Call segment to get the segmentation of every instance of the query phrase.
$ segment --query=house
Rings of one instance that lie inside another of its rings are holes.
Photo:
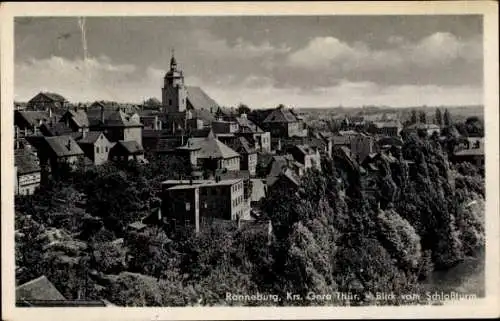
[[[290,137],[297,136],[302,137],[307,136],[307,129],[302,119],[296,115],[293,111],[287,109],[283,106],[279,106],[271,112],[266,117],[261,124],[262,128],[270,132],[272,136],[277,137]]]
[[[212,131],[207,137],[190,137],[185,145],[177,148],[178,153],[188,157],[193,167],[201,167],[210,170],[225,169],[229,171],[240,171],[240,155],[229,147],[216,138]]]
[[[319,150],[311,148],[309,145],[304,145],[298,144],[300,145],[294,145],[287,149],[287,152],[292,155],[294,159],[298,162],[303,165],[304,169],[310,169],[314,168],[321,171],[321,160]]]
[[[73,108],[75,109],[68,109],[61,117],[59,122],[66,124],[66,126],[70,128],[75,132],[85,132],[89,131],[89,127],[90,125],[87,113],[83,109],[79,109]]]
[[[60,95],[55,93],[45,92],[41,92],[28,101],[27,105],[27,109],[39,111],[47,111],[52,110],[50,111],[63,110],[68,105],[68,101],[64,97]]]
[[[435,124],[431,124],[418,123],[414,124],[411,124],[403,129],[409,133],[413,132],[416,133],[420,133],[420,132],[424,133],[428,136],[432,136],[435,132],[438,135],[440,135],[441,130],[440,126],[439,126]]]
[[[470,139],[468,145],[466,149],[462,149],[455,151],[452,157],[452,161],[456,163],[467,162],[472,164],[478,167],[484,167],[485,163],[484,143],[482,139]]]
[[[63,136],[43,137],[40,144],[37,148],[41,166],[42,165],[49,164],[53,172],[57,172],[58,167],[63,164],[69,165],[70,168],[75,168],[80,165],[83,165],[84,159],[84,153],[75,140],[70,135],[65,135]]]
[[[15,162],[16,176],[15,195],[30,195],[34,193],[37,188],[39,188],[41,180],[41,170],[38,159],[35,153],[27,149],[20,149],[15,151]]]
[[[141,162],[146,162],[144,155],[144,151],[141,145],[140,145],[134,140],[130,141],[126,141],[120,140],[113,145],[110,149],[109,154],[109,159],[110,159],[116,162],[126,162],[134,160]]]
[[[161,131],[163,122],[162,121],[158,115],[140,115],[140,121],[143,125],[144,130],[146,129],[150,130]]]
[[[349,149],[353,156],[358,162],[362,162],[367,156],[375,151],[375,139],[371,136],[364,133],[351,130],[347,131],[341,131],[336,135],[332,136],[332,140],[333,146],[340,147],[345,147]]]
[[[393,121],[383,121],[373,122],[372,125],[372,132],[379,135],[386,136],[399,136],[400,133],[402,129],[402,125],[400,121],[396,120],[391,120]]]
[[[296,191],[300,185],[300,178],[293,170],[287,168],[287,169],[283,170],[279,175],[271,180],[267,180],[267,189],[270,191],[267,193],[272,193],[277,191],[281,193],[292,193]]]
[[[248,170],[251,176],[256,176],[257,157],[257,153],[255,149],[251,147],[248,141],[243,137],[237,137],[232,143],[227,145],[240,155],[240,170]]]
[[[77,141],[78,144],[88,158],[92,161],[94,165],[99,165],[103,164],[108,161],[110,151],[114,144],[109,141],[103,132],[97,131],[91,131],[84,134],[84,136]]]
[[[50,121],[43,123],[39,128],[40,133],[44,136],[53,136],[70,135],[74,138],[76,139],[82,135],[82,133],[78,132],[74,132],[71,128],[64,123],[56,121],[50,120]]]
[[[231,221],[238,221],[249,216],[250,208],[247,201],[244,196],[244,185],[243,180],[239,179],[221,180],[216,179],[208,182],[191,182],[187,184],[168,187],[164,186],[162,193],[162,207],[161,211],[164,216],[164,222],[174,229],[182,227],[191,229],[197,232],[203,231],[203,226],[211,224],[214,220]]]
[[[305,173],[304,165],[294,159],[294,157],[290,154],[285,155],[278,155],[272,156],[268,165],[265,172],[266,181],[266,185],[270,186],[284,171],[289,170],[293,172],[295,176],[300,177]]]
[[[129,141],[135,141],[142,146],[142,130],[143,124],[140,123],[138,114],[137,116],[127,114],[120,109],[112,112],[107,112],[101,107],[99,119],[96,119],[96,113],[92,114],[90,121],[90,126],[93,131],[103,131],[107,137],[112,142],[116,142],[120,140]]]
[[[120,110],[125,113],[129,114],[134,113],[139,111],[139,108],[137,106],[128,104],[121,104],[117,102],[101,100],[102,101],[96,101],[90,105],[87,109],[88,114],[93,114],[102,110],[106,112],[113,112],[117,110]]]
[[[269,131],[265,131],[263,130],[248,118],[246,114],[241,114],[240,116],[235,118],[239,128],[235,135],[245,137],[249,142],[253,142],[254,147],[257,151],[264,152],[271,152],[271,135]]]
[[[15,124],[17,134],[21,137],[38,134],[40,129],[41,125],[54,119],[51,112],[39,111],[35,111],[16,110],[14,113],[14,126]]]

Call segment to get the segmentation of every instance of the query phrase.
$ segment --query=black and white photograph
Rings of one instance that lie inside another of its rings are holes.
[[[13,303],[17,308],[78,307],[408,307],[459,305],[487,298],[486,244],[499,238],[487,239],[486,229],[499,210],[485,205],[496,196],[486,189],[489,166],[498,167],[498,149],[487,149],[488,134],[498,135],[498,101],[492,119],[485,108],[485,23],[483,14],[389,14],[361,15],[352,14],[224,14],[89,15],[22,15],[13,17],[12,102],[7,107],[2,100],[2,115],[10,113],[12,134],[5,138],[2,121],[2,158],[12,154],[12,180],[2,179],[2,187],[12,184],[12,249]]]

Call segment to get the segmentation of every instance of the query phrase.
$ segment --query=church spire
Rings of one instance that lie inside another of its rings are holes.
[[[177,63],[175,57],[175,50],[176,49],[172,48],[171,52],[170,69],[172,70],[176,70],[177,68]]]

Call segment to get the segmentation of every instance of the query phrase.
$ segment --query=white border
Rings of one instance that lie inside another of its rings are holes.
[[[248,2],[228,3],[31,3],[0,3],[1,61],[1,119],[2,159],[1,163],[2,195],[2,314],[3,320],[50,320],[54,319],[95,320],[175,320],[198,319],[214,320],[219,319],[308,319],[323,318],[368,319],[409,317],[414,318],[429,318],[498,317],[500,313],[499,224],[499,179],[499,156],[498,47],[498,4],[493,1],[478,1],[400,2],[348,2],[336,3],[330,2],[252,3]],[[484,72],[486,143],[486,188],[487,192],[486,209],[487,222],[486,227],[487,242],[486,253],[486,298],[474,301],[461,301],[455,304],[443,306],[370,307],[244,308],[41,308],[31,309],[14,307],[14,264],[13,175],[13,57],[13,16],[141,16],[186,15],[267,15],[281,15],[336,15],[459,14],[483,14],[484,38]]]

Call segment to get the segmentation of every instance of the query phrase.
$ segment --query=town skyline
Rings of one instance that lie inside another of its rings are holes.
[[[385,106],[395,107],[483,105],[483,84],[482,21],[480,16],[385,16],[363,17],[350,16],[292,17],[261,17],[88,17],[83,20],[76,17],[41,18],[15,18],[15,101],[26,101],[40,91],[58,92],[72,102],[111,100],[119,102],[140,103],[149,98],[154,97],[161,100],[161,86],[173,48],[188,85],[203,87],[220,105],[233,106],[243,103],[254,109],[273,107],[281,103],[298,108]],[[288,31],[292,25],[301,25],[294,34]]]

